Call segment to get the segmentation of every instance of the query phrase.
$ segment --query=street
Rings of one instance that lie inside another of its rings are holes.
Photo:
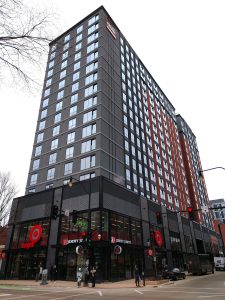
[[[212,300],[225,298],[225,272],[216,272],[213,274],[202,276],[189,276],[184,280],[175,281],[168,284],[156,286],[149,286],[137,288],[134,287],[130,288],[101,288],[101,284],[97,284],[96,288],[89,288],[65,287],[47,287],[49,286],[32,287],[12,286],[0,285],[0,299],[8,300],[19,299],[17,300],[30,299],[39,300],[82,299],[106,299],[113,300],[117,298],[133,300],[138,298],[143,299],[154,299],[181,300],[208,299]]]

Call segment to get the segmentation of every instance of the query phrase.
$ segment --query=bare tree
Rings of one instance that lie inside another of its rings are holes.
[[[26,6],[23,0],[0,0],[0,68],[2,72],[7,69],[12,77],[14,81],[20,80],[27,85],[30,86],[31,83],[36,82],[33,68],[39,66],[43,55],[47,53],[47,47],[49,42],[52,38],[49,32],[53,14],[48,12],[46,9],[42,11]]]
[[[0,226],[4,226],[7,222],[10,211],[11,206],[13,198],[15,197],[17,192],[16,189],[15,185],[11,179],[10,173],[8,173],[0,172]]]

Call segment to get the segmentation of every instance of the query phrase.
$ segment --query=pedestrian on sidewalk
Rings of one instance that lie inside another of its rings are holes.
[[[93,266],[90,271],[91,277],[92,287],[95,287],[96,271],[96,270],[94,266]]]
[[[38,281],[42,279],[42,274],[43,268],[41,262],[37,268],[36,279],[36,281]]]
[[[139,269],[137,265],[135,265],[135,267],[134,274],[136,287],[140,287],[140,274]]]
[[[50,273],[50,279],[51,281],[55,281],[57,277],[57,270],[56,265],[52,265],[54,266],[51,266]]]
[[[78,268],[76,278],[77,276],[77,287],[79,288],[81,285],[83,274],[82,270],[80,269],[82,268]]]

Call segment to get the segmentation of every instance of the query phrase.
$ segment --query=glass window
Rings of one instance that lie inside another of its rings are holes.
[[[37,180],[38,174],[33,174],[32,176],[31,174],[30,185],[33,185],[37,183]]]
[[[88,173],[80,176],[80,181],[86,180],[90,178],[94,178],[95,176],[95,172],[91,172],[93,173]]]
[[[51,180],[54,179],[55,173],[55,168],[52,168],[48,170],[47,173],[47,180]]]
[[[56,114],[54,119],[54,123],[57,123],[61,121],[61,113],[57,113],[59,114]]]
[[[96,146],[96,139],[94,139],[86,141],[81,144],[81,153],[89,152],[90,151],[95,150]]]
[[[84,109],[87,109],[97,104],[97,96],[95,96],[93,97],[88,99],[84,101]]]
[[[66,151],[66,157],[64,158],[68,159],[73,157],[74,149],[74,147],[69,147],[71,148],[67,148]]]
[[[72,132],[68,134],[67,137],[67,144],[71,143],[75,141],[75,132]]]
[[[80,165],[80,169],[82,170],[90,168],[95,166],[95,155],[91,155],[93,156],[89,156],[81,159]]]
[[[88,35],[92,33],[99,28],[98,22],[97,24],[95,24],[88,28]]]
[[[43,133],[39,133],[37,136],[37,143],[39,143],[43,141],[44,133],[42,132]]]
[[[44,100],[43,101],[42,108],[43,106],[43,108],[47,106],[48,106],[49,100],[49,98],[48,98]]]
[[[33,165],[32,169],[33,171],[38,169],[40,164],[40,159],[37,159],[33,161]]]
[[[76,53],[74,59],[75,61],[81,58],[81,52],[77,52],[79,53]]]
[[[35,156],[39,156],[41,153],[42,149],[42,145],[38,146],[35,148]]]
[[[72,92],[74,92],[78,90],[79,88],[79,82],[77,82],[73,84],[72,87]]]
[[[50,63],[49,61],[48,68],[48,69],[52,68],[54,65],[54,61],[53,59]]]
[[[76,127],[76,118],[73,118],[75,119],[69,120],[68,127],[69,130]]]
[[[70,34],[67,34],[64,38],[64,43],[69,41],[70,39]]]
[[[61,81],[60,81],[58,85],[58,89],[60,89],[64,87],[65,85],[65,79]]]
[[[58,147],[58,139],[56,139],[52,141],[51,144],[51,150],[57,149]]]
[[[88,63],[96,59],[97,57],[98,59],[98,51],[96,51],[87,56],[86,61]]]
[[[83,25],[82,25],[78,27],[77,30],[77,34],[79,34],[83,29]]]
[[[52,82],[52,78],[51,78],[47,80],[46,83],[46,87],[50,86]]]
[[[67,51],[63,53],[62,56],[62,60],[66,59],[68,56],[68,51]]]
[[[62,62],[61,65],[61,69],[65,68],[66,66],[67,68],[67,60],[66,60]]]
[[[98,36],[98,32],[96,32],[94,33],[87,38],[87,42],[88,44],[98,38],[99,34]]]
[[[77,106],[76,105],[70,108],[70,116],[72,116],[76,114],[77,112]]]
[[[66,69],[64,70],[60,73],[60,79],[64,78],[66,75]]]
[[[39,124],[39,130],[43,130],[45,127],[45,125],[46,121],[41,121]]]
[[[95,63],[92,63],[86,67],[86,74],[87,74],[97,69],[98,67],[98,62],[93,62]]]
[[[87,126],[82,129],[82,138],[89,136],[96,133],[96,124],[92,124],[92,125]]]
[[[46,89],[44,93],[44,97],[45,97],[49,96],[50,92],[50,88]]]
[[[94,73],[90,75],[85,78],[85,85],[91,84],[93,81],[97,80],[98,74],[99,73]]]
[[[82,45],[81,41],[80,43],[76,44],[75,49],[75,51],[77,51],[81,49]]]
[[[71,96],[71,104],[73,104],[77,102],[78,100],[78,94],[75,94]]]
[[[89,18],[88,25],[89,26],[93,24],[99,20],[99,15],[97,15],[93,16],[90,20]]]
[[[60,125],[59,125],[53,128],[53,130],[52,135],[55,136],[59,134],[60,130]]]
[[[52,164],[56,162],[57,154],[58,153],[52,153],[51,155],[50,153],[49,160],[49,164]]]
[[[96,118],[97,112],[97,110],[92,110],[94,111],[91,111],[87,113],[86,112],[83,116],[83,123],[85,123],[91,121]]]
[[[61,101],[62,102],[58,102],[56,105],[56,111],[62,110],[62,108],[63,102]]]
[[[67,175],[72,173],[73,166],[73,162],[72,162],[65,164],[64,171],[64,175]]]
[[[76,41],[77,42],[78,42],[82,40],[82,33],[78,35],[77,34]]]
[[[79,71],[73,74],[73,81],[75,81],[79,79],[80,75],[80,71]]]
[[[53,69],[52,69],[50,70],[49,70],[47,74],[47,78],[51,77],[53,74]]]
[[[46,109],[42,111],[41,114],[40,119],[42,119],[46,117],[47,115],[47,109]]]
[[[63,46],[63,51],[67,50],[69,47],[69,42],[67,43]]]
[[[94,85],[89,87],[85,89],[85,97],[92,95],[92,94],[97,92],[97,84]]]
[[[78,70],[80,67],[80,61],[74,64],[74,71]]]
[[[64,90],[63,90],[59,92],[58,92],[57,96],[57,100],[59,100],[63,98],[64,94]]]
[[[96,49],[97,47],[98,49],[98,42],[98,41],[91,44],[87,47],[87,53],[89,53]]]

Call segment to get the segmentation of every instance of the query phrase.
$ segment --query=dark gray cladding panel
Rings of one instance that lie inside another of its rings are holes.
[[[47,217],[45,216],[48,215],[49,215],[49,211],[48,206],[44,204],[40,204],[40,205],[33,206],[31,207],[27,207],[23,209],[22,210],[20,220],[22,222],[35,219]],[[47,213],[48,211],[48,214]]]
[[[184,235],[189,236],[191,236],[191,230],[189,225],[185,224],[183,224],[183,229]]]
[[[106,193],[103,193],[103,204],[104,208],[112,210],[119,213],[128,215],[135,218],[140,218],[140,207],[138,203],[136,204],[133,203],[128,200],[129,199],[126,200],[119,198],[120,195],[117,196]]]
[[[76,210],[80,211],[83,210],[87,210],[89,207],[89,195],[86,194],[86,195],[77,196],[72,198],[67,199],[63,201],[62,209],[64,210],[67,209],[71,212],[73,211],[71,210]],[[100,207],[99,206],[99,193],[97,192],[91,194],[91,200],[90,207],[91,209]]]
[[[177,214],[175,213],[168,213],[167,216],[168,214],[168,218],[169,230],[172,231],[179,233],[179,227],[177,218]]]

